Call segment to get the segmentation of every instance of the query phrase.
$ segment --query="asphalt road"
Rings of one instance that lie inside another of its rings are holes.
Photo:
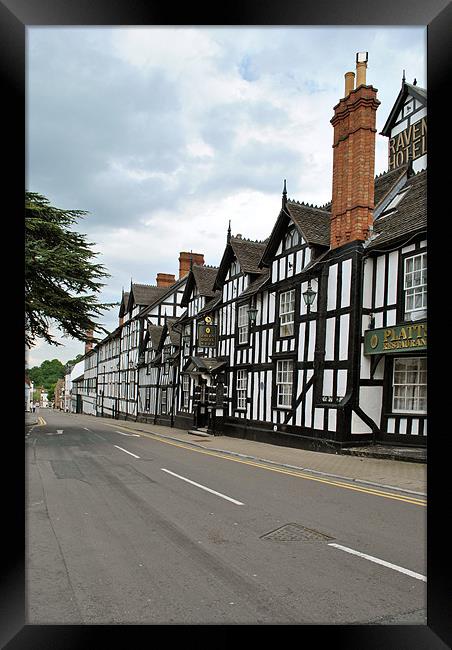
[[[399,493],[349,485],[343,481],[309,478],[292,470],[262,467],[257,464],[146,435],[134,435],[118,422],[105,423],[89,417],[45,411],[46,426],[35,426],[27,437],[27,558],[27,624],[179,624],[267,624],[426,624],[426,508],[423,500]]]

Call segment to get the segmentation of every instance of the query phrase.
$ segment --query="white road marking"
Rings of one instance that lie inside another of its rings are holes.
[[[427,582],[427,577],[418,573],[412,571],[377,558],[354,550],[334,543],[330,543],[327,545],[337,548],[346,552],[368,560],[392,569],[407,575],[414,578],[422,581]]]
[[[131,452],[124,449],[123,448],[116,445],[114,445],[115,447],[136,458],[139,459],[140,457],[136,455]]]
[[[193,485],[200,488],[213,494],[229,501],[237,505],[244,505],[243,503],[225,495],[205,486],[202,485],[184,477],[174,473],[167,469],[161,468],[161,470]]]
[[[56,433],[60,435],[64,433],[62,432],[65,430],[57,430]]]
[[[84,427],[82,428],[85,430],[90,431],[88,428]]]
[[[134,434],[126,433],[119,431],[117,431],[115,432],[125,436],[132,437],[140,437],[140,435],[138,434]]]

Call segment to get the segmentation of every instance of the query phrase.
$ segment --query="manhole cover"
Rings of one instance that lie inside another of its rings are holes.
[[[297,523],[290,523],[281,527],[262,536],[261,539],[267,539],[275,541],[326,541],[334,539],[334,538],[315,530],[307,528]]]

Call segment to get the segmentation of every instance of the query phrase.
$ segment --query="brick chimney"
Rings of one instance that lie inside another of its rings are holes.
[[[195,253],[189,252],[180,252],[179,261],[179,279],[185,276],[189,273],[191,266],[191,259],[193,264],[201,265],[205,264],[204,258],[204,254]]]
[[[158,273],[156,277],[156,282],[158,287],[168,287],[172,286],[175,282],[176,281],[175,276],[174,274]]]
[[[373,221],[374,193],[375,144],[376,122],[376,111],[380,103],[376,97],[378,89],[366,84],[367,52],[361,52],[356,55],[357,87],[354,89],[354,74],[349,72],[345,74],[345,96],[334,108],[334,116],[331,120],[334,130],[333,157],[333,180],[330,234],[331,248],[335,248],[352,241],[363,241],[369,236],[369,228]]]
[[[87,338],[89,339],[85,344],[85,354],[86,354],[93,349],[93,340],[94,331],[89,329],[86,333]]]

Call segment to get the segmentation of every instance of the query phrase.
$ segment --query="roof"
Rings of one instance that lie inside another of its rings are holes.
[[[226,361],[217,359],[216,358],[192,356],[190,357],[185,366],[182,372],[194,372],[209,373],[214,372],[219,369],[226,365]]]
[[[173,284],[169,287],[164,287],[165,292],[159,295],[140,312],[140,316],[145,316],[150,310],[153,306],[164,299],[168,295],[179,289],[187,280],[187,275],[178,280]]]
[[[128,302],[129,296],[129,292],[125,292],[123,291],[120,305],[119,316],[120,317],[124,316],[125,313],[127,309]]]
[[[204,307],[197,313],[196,317],[209,313],[214,309],[221,303],[222,299],[222,295],[221,291],[218,291],[216,296],[208,301]]]
[[[159,345],[163,328],[163,326],[159,326],[151,324],[148,325],[148,330],[149,336],[152,346],[153,349],[157,349]]]
[[[427,170],[423,170],[410,177],[399,193],[404,195],[394,209],[389,209],[382,212],[374,222],[372,236],[363,244],[367,250],[373,250],[390,245],[405,239],[411,235],[416,235],[426,230],[427,226]]]
[[[266,247],[266,243],[258,241],[234,237],[230,237],[230,245],[240,265],[241,269],[244,273],[262,273],[263,271],[258,266],[264,251]]]
[[[152,285],[133,283],[131,286],[131,290],[129,296],[127,306],[127,311],[131,310],[134,304],[142,306],[147,306],[161,297],[168,291],[168,287],[160,287]]]
[[[193,265],[187,277],[184,293],[181,300],[181,306],[184,307],[188,305],[188,302],[195,286],[197,288],[200,295],[209,298],[215,297],[217,293],[213,288],[218,271],[218,267],[207,266],[203,265]]]
[[[249,297],[256,294],[266,284],[270,277],[270,273],[269,269],[265,269],[263,273],[252,282],[250,284],[238,297],[240,299],[245,297]]]
[[[305,240],[309,244],[329,246],[330,240],[330,220],[331,214],[329,210],[315,206],[297,202],[299,201],[288,200],[285,206],[292,220],[298,228]]]
[[[383,173],[375,178],[375,185],[374,202],[375,208],[385,198],[397,182],[408,170],[408,163],[392,170]]]

